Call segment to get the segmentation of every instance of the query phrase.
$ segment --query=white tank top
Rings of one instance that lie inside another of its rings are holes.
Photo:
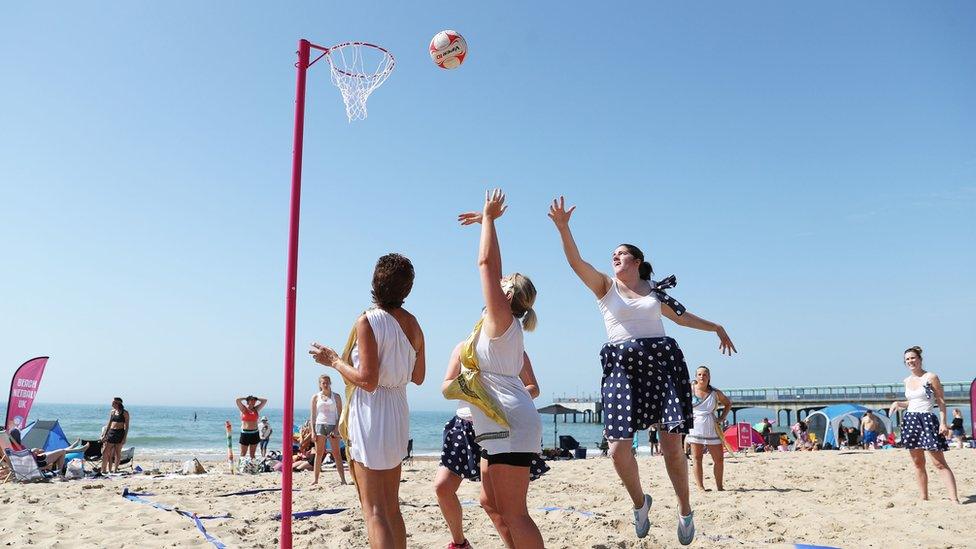
[[[322,392],[316,393],[316,403],[317,405],[315,423],[318,425],[336,425],[338,422],[338,416],[336,403],[334,393],[327,397]]]
[[[519,377],[524,363],[524,343],[522,327],[518,319],[514,319],[511,325],[502,335],[490,339],[483,330],[479,334],[475,348],[481,373],[481,380],[486,389],[496,400],[504,411],[511,428],[506,432],[501,426],[490,419],[477,407],[470,407],[476,436],[486,435],[490,437],[479,441],[480,446],[490,454],[513,452],[540,453],[542,432],[541,419],[527,390]]]
[[[654,292],[636,299],[626,299],[619,292],[616,279],[611,277],[611,287],[606,294],[597,301],[604,318],[608,341],[612,343],[620,343],[632,339],[662,337],[666,335],[664,329],[661,311],[661,304]],[[654,282],[649,281],[653,287]]]
[[[911,377],[905,379],[905,387],[906,385],[905,395],[908,400],[908,405],[907,412],[931,413],[935,408],[935,396],[927,373],[921,379],[920,388],[911,391],[908,387],[908,382]]]

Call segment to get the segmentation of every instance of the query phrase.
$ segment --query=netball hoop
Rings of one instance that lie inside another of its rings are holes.
[[[341,93],[349,121],[366,119],[367,115],[366,103],[369,96],[375,89],[382,85],[392,72],[395,65],[395,59],[389,51],[379,46],[362,42],[349,42],[330,47],[316,59],[316,61],[324,56],[330,64],[332,81]]]
[[[318,46],[304,39],[299,41],[294,129],[294,140],[287,267],[283,405],[282,444],[283,464],[281,479],[281,529],[279,535],[279,548],[292,549],[292,435],[294,418],[294,388],[295,322],[297,299],[298,247],[306,81],[307,71],[316,62],[325,57],[330,65],[332,82],[339,88],[349,121],[365,119],[367,115],[366,102],[370,94],[386,80],[394,68],[395,60],[390,52],[378,46],[362,42],[348,42],[329,47]],[[322,53],[312,61],[310,55],[312,49]]]

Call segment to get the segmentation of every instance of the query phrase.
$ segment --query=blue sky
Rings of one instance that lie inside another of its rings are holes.
[[[10,372],[30,356],[52,355],[38,399],[49,402],[106,402],[120,394],[128,403],[221,405],[244,393],[259,393],[281,404],[284,281],[296,43],[301,36],[325,45],[356,39],[381,43],[397,55],[397,70],[369,101],[369,119],[349,125],[324,63],[309,71],[298,322],[297,402],[308,399],[320,370],[304,354],[310,340],[340,346],[356,314],[369,304],[370,273],[378,255],[398,250],[414,260],[418,280],[407,304],[427,333],[428,382],[408,394],[415,409],[450,409],[437,390],[451,347],[468,333],[482,306],[475,263],[477,230],[455,226],[457,212],[479,208],[484,187],[503,186],[512,205],[499,227],[505,269],[527,273],[538,287],[539,331],[526,337],[544,395],[595,391],[599,385],[598,351],[606,335],[594,299],[567,267],[545,207],[559,193],[579,205],[573,226],[585,258],[609,272],[609,252],[622,241],[641,245],[659,275],[677,274],[673,295],[693,312],[724,324],[741,352],[732,359],[719,356],[715,336],[670,326],[692,365],[710,364],[717,387],[896,382],[905,376],[900,350],[917,343],[926,349],[926,365],[948,381],[973,377],[976,180],[976,5],[968,2],[825,2],[803,5],[778,2],[612,3],[573,8],[565,2],[424,8],[406,3],[287,3],[112,2],[95,8],[68,3],[6,3],[0,10],[0,323],[0,370]],[[426,54],[431,35],[447,27],[463,33],[471,50],[465,64],[455,72],[437,69]]]

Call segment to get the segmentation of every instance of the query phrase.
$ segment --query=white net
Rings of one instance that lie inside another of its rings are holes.
[[[332,81],[341,93],[349,121],[366,119],[367,115],[367,100],[371,93],[385,81],[391,73],[396,63],[391,53],[380,47],[366,43],[352,42],[331,47],[326,56],[330,64]]]

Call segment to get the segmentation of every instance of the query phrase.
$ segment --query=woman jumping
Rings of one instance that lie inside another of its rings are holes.
[[[652,268],[636,245],[624,244],[618,246],[611,255],[613,277],[604,274],[582,259],[569,227],[570,218],[576,206],[566,209],[564,198],[560,197],[549,207],[549,214],[560,235],[564,252],[571,267],[580,279],[595,295],[604,318],[608,339],[601,352],[603,371],[602,392],[603,416],[615,469],[632,499],[636,533],[639,538],[646,537],[650,527],[648,513],[652,503],[651,496],[643,493],[636,461],[629,448],[635,432],[657,424],[667,471],[679,503],[677,532],[680,544],[687,545],[694,539],[695,530],[689,497],[687,463],[680,440],[692,425],[692,402],[688,371],[683,354],[676,341],[665,335],[662,315],[680,325],[718,334],[720,351],[731,356],[737,350],[722,326],[693,315],[664,291],[677,284],[673,275],[661,281],[651,281]]]

